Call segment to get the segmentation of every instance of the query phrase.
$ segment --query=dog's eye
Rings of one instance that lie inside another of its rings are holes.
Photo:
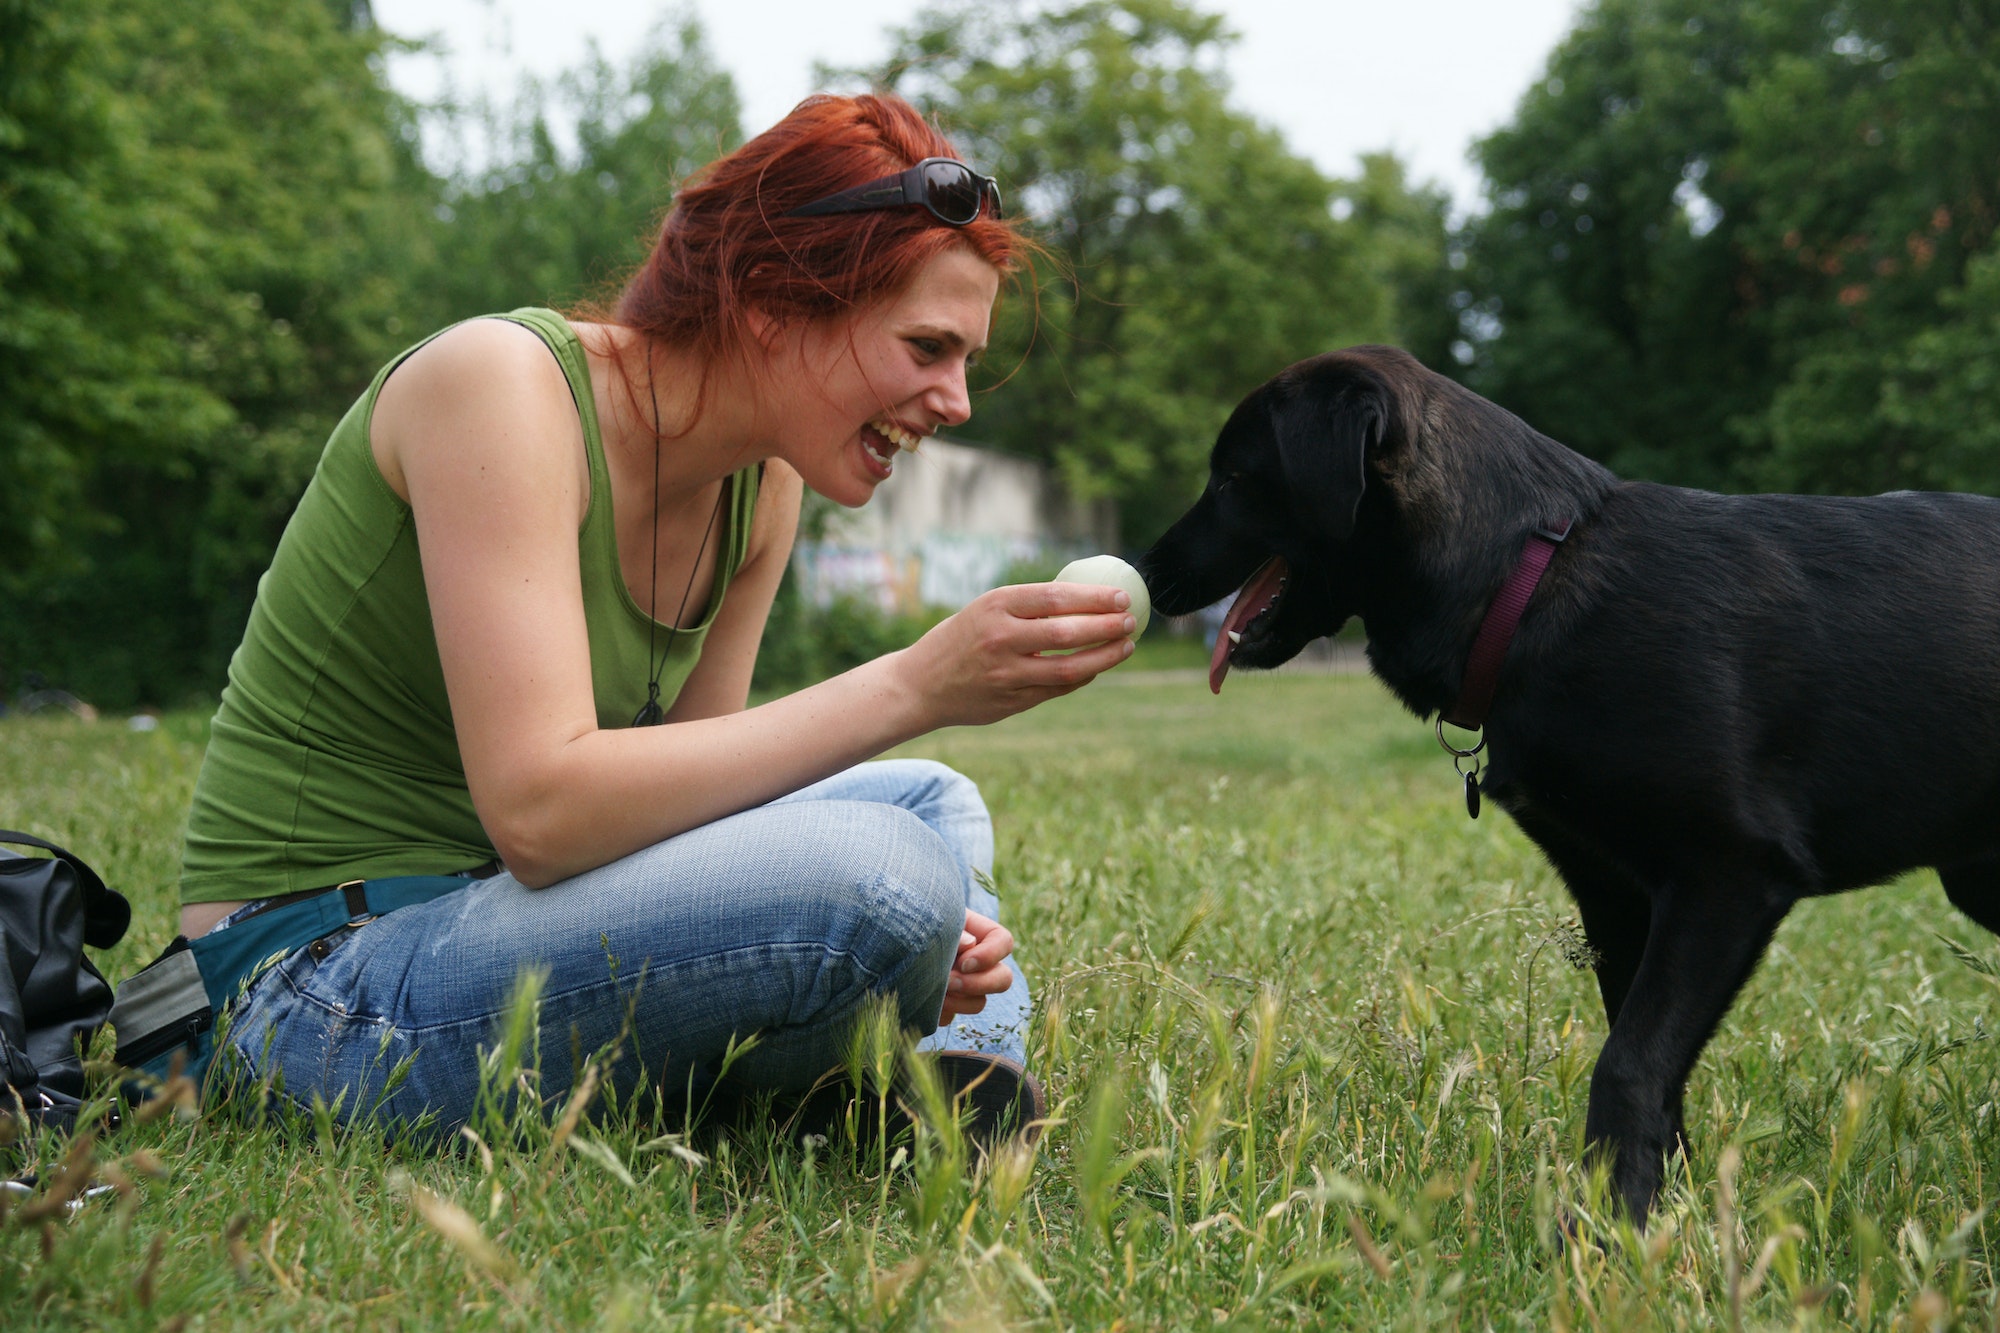
[[[1227,473],[1217,483],[1215,488],[1218,495],[1230,489],[1239,479],[1241,474],[1235,473]]]

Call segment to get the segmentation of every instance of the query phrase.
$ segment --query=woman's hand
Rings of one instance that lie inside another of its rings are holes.
[[[1048,583],[1001,587],[986,593],[931,630],[919,642],[897,655],[905,686],[926,703],[927,730],[946,725],[978,725],[994,722],[1076,689],[1130,655],[1135,621],[1129,613],[1130,596],[1120,589],[1086,584]]]
[[[940,1021],[941,1025],[962,1014],[976,1014],[984,1009],[988,996],[1004,992],[1013,983],[1012,971],[1004,963],[1015,945],[1010,932],[994,920],[968,910],[958,952],[949,977]]]

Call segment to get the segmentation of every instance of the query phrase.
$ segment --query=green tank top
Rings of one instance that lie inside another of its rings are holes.
[[[412,513],[379,473],[369,440],[369,421],[382,384],[415,346],[384,367],[334,430],[258,589],[242,643],[234,654],[195,789],[184,843],[180,883],[183,903],[254,899],[382,875],[446,873],[483,862],[495,853],[473,809],[458,749],[422,575]],[[567,322],[552,310],[525,309],[503,316],[538,333],[563,367],[580,416],[589,469],[590,497],[578,543],[597,723],[604,728],[627,727],[646,700],[651,620],[632,598],[619,568],[609,480],[584,349]],[[746,553],[758,486],[757,470],[750,467],[726,480],[721,559],[708,609],[696,625],[675,635],[661,680],[662,705],[671,702],[692,670],[730,582]]]

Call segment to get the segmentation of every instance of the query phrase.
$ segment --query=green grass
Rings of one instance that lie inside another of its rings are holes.
[[[60,1220],[0,1223],[0,1317],[11,1327],[230,1327],[1169,1328],[1307,1325],[1331,1328],[1988,1328],[1996,1318],[1987,1209],[2000,1156],[2000,1055],[1985,1028],[2000,946],[1949,909],[1931,875],[1797,909],[1696,1071],[1686,1101],[1695,1145],[1645,1236],[1618,1224],[1577,1166],[1589,1071],[1605,1027],[1561,885],[1502,814],[1468,822],[1453,771],[1422,726],[1361,677],[1234,677],[1220,700],[1194,680],[1117,677],[996,728],[948,731],[907,748],[954,764],[980,781],[1000,828],[999,888],[1038,997],[1033,1053],[1059,1111],[1034,1157],[971,1164],[952,1134],[924,1135],[900,1164],[841,1139],[809,1152],[753,1132],[689,1145],[631,1117],[490,1127],[483,1150],[431,1157],[318,1124],[165,1114],[76,1152],[117,1189]],[[133,897],[138,920],[105,969],[129,974],[168,938],[176,830],[199,759],[202,719],[176,715],[157,733],[39,718],[0,722],[0,818],[70,843]],[[69,1146],[43,1139],[27,1149],[48,1171]],[[1581,1239],[1555,1243],[1565,1217]]]

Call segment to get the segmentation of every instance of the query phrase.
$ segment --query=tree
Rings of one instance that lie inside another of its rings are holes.
[[[2000,136],[2000,22],[1989,8],[1946,0],[1759,0],[1723,8],[1685,0],[1602,0],[1584,13],[1508,126],[1479,145],[1492,210],[1467,229],[1469,330],[1477,350],[1469,381],[1543,429],[1627,473],[1715,487],[1861,491],[1898,486],[2000,486],[2000,458],[1966,446],[1968,425],[2000,410],[1990,284],[1974,260],[1993,249]]]
[[[1993,254],[2000,213],[2000,12],[1955,0],[1870,0],[1866,3],[1805,5],[1794,1],[1776,8],[1806,40],[1777,52],[1732,106],[1741,137],[1736,168],[1765,187],[1739,234],[1743,257],[1772,313],[1784,374],[1762,419],[1746,425],[1743,435],[1760,457],[1759,482],[1846,491],[1954,485],[2000,490],[2000,455],[1972,456],[1961,441],[2000,411],[2000,346],[1991,342],[1990,258],[1983,277],[1975,262]],[[1926,401],[1940,388],[1956,406],[1950,419]]]
[[[1727,99],[1745,77],[1752,42],[1740,6],[1706,18],[1654,0],[1606,0],[1586,12],[1549,60],[1548,73],[1524,98],[1514,122],[1475,148],[1488,182],[1489,213],[1468,227],[1474,386],[1550,433],[1626,472],[1720,486],[1733,475],[1737,450],[1730,421],[1760,407],[1768,375],[1763,319],[1740,297],[1732,239],[1755,186],[1723,168],[1736,144]]]
[[[332,427],[387,358],[418,335],[455,318],[553,299],[574,300],[643,252],[643,237],[677,179],[736,141],[736,96],[688,27],[621,72],[597,58],[550,89],[531,87],[489,167],[451,180],[432,175],[417,156],[416,112],[387,88],[378,59],[389,41],[371,26],[366,3],[221,0],[189,10],[165,0],[108,0],[86,7],[0,3],[0,351],[0,468],[11,484],[0,589],[17,613],[0,620],[0,676],[38,672],[109,707],[216,691],[263,569]],[[573,129],[576,148],[558,149],[557,125]]]
[[[484,138],[483,166],[453,173],[445,186],[434,258],[416,281],[433,325],[534,303],[565,305],[596,295],[640,261],[679,181],[741,142],[739,99],[729,76],[715,67],[696,23],[658,29],[625,68],[613,67],[594,48],[584,64],[548,85],[529,80],[511,107],[461,113],[453,122],[462,146],[469,137]],[[460,160],[475,156],[461,147]]]
[[[86,7],[7,2],[0,128],[9,144],[0,191],[0,461],[15,488],[8,511],[32,517],[9,538],[4,587],[17,613],[0,622],[0,659],[11,672],[40,671],[109,705],[173,698],[218,683],[264,561],[330,427],[394,340],[398,256],[423,218],[422,177],[409,146],[407,117],[372,65],[382,39],[351,24],[366,8],[223,0],[190,9],[164,0],[110,0]]]
[[[942,122],[982,170],[993,172],[1061,262],[1034,272],[1025,297],[1004,306],[990,363],[1007,387],[981,403],[968,435],[1055,464],[1076,493],[1117,496],[1126,531],[1140,541],[1159,528],[1198,490],[1214,434],[1240,396],[1293,360],[1352,342],[1433,338],[1420,352],[1436,360],[1445,352],[1439,321],[1411,303],[1436,301],[1435,276],[1444,269],[1444,199],[1437,191],[1409,189],[1391,158],[1374,159],[1357,182],[1334,182],[1287,149],[1279,134],[1229,106],[1220,60],[1231,38],[1220,20],[1175,0],[1097,0],[1049,11],[957,0],[922,13],[872,80],[910,96]]]
[[[182,446],[226,417],[226,408],[183,375],[184,356],[170,330],[158,322],[169,314],[173,281],[193,262],[178,232],[158,226],[160,208],[120,208],[121,199],[142,199],[147,172],[131,150],[128,110],[89,68],[102,42],[101,27],[78,8],[0,0],[0,196],[0,402],[0,474],[8,477],[6,560],[0,563],[0,590],[16,605],[40,585],[87,569],[87,545],[118,526],[89,495],[101,451],[140,431]]]
[[[1906,342],[1882,386],[1879,414],[1897,438],[1916,443],[1911,451],[1920,460],[1922,484],[1947,489],[2000,493],[2000,247],[1991,244],[1968,262],[1965,286],[1941,294],[1944,318]]]

